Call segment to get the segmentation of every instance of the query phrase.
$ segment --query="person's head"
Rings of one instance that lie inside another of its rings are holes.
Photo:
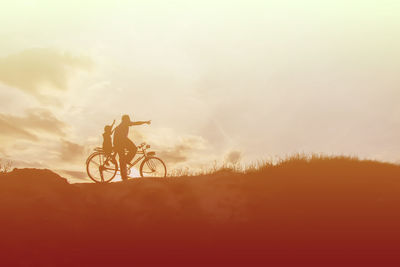
[[[112,127],[108,125],[104,127],[104,132],[108,134],[111,134],[112,128]]]
[[[126,115],[123,115],[121,120],[122,122],[122,123],[126,124],[131,122],[129,115],[125,114]]]

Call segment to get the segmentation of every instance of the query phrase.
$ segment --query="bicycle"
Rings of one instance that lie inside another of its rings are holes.
[[[97,183],[109,183],[116,175],[119,170],[118,164],[116,158],[117,153],[115,151],[109,154],[105,153],[101,147],[96,147],[93,152],[86,161],[86,169],[90,179]],[[132,167],[142,160],[141,164],[139,169],[141,177],[166,177],[167,173],[166,166],[164,162],[159,158],[155,156],[155,151],[147,151],[151,146],[143,142],[138,148],[136,155],[142,155],[134,161],[133,160],[128,164],[127,171],[129,176]]]

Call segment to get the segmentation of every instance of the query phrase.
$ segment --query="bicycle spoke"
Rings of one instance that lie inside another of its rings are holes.
[[[117,168],[116,163],[111,161],[107,160],[109,157],[104,154],[100,153],[96,154],[95,154],[90,157],[87,163],[87,171],[89,175],[90,178],[96,182],[108,182],[115,177],[115,176],[117,172]],[[104,165],[107,164],[107,166]]]
[[[99,167],[100,165],[101,164],[94,162],[90,162],[93,164]]]
[[[166,173],[166,169],[164,163],[158,158],[147,158],[143,165],[142,163],[141,170],[141,172],[142,176],[151,177],[165,177]]]

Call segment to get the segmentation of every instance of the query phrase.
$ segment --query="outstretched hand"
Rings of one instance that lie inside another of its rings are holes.
[[[149,126],[151,124],[151,120],[150,120],[146,122]]]

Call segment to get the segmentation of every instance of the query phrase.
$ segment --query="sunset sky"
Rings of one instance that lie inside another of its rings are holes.
[[[133,127],[130,137],[137,143],[148,141],[171,169],[179,167],[197,168],[212,165],[214,161],[223,162],[240,153],[242,163],[281,157],[295,153],[314,153],[354,155],[366,158],[400,163],[400,0],[350,0],[322,1],[318,0],[206,1],[99,1],[17,1],[5,0],[0,5],[0,158],[13,160],[15,166],[50,168],[78,181],[85,176],[85,160],[93,148],[101,145],[102,128],[116,119],[119,123],[122,114],[129,114],[133,120],[152,120],[152,125]]]

